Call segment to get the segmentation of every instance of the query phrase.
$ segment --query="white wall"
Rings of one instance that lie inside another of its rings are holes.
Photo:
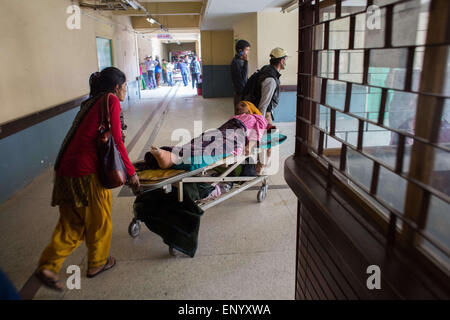
[[[282,85],[297,85],[298,47],[298,10],[295,10],[289,13],[273,12],[259,12],[257,15],[257,28],[258,32],[257,37],[257,48],[258,68],[260,68],[269,63],[271,50],[276,47],[280,47],[286,50],[289,55],[287,62],[287,69],[281,72],[282,75],[280,79]]]
[[[249,77],[257,70],[258,66],[258,46],[257,13],[250,13],[241,15],[240,20],[233,25],[234,37],[234,41],[242,39],[248,41],[251,45],[249,58],[248,62],[249,66]]]
[[[130,19],[126,17],[109,18],[105,17],[98,17],[98,19],[107,21],[113,25],[103,23],[81,14],[81,30],[69,30],[66,25],[66,21],[69,16],[66,12],[67,7],[73,3],[69,0],[42,0],[36,1],[22,0],[2,1],[0,13],[0,37],[2,45],[0,52],[0,68],[2,75],[0,82],[0,96],[2,100],[2,106],[0,110],[0,124],[73,99],[89,92],[88,80],[91,73],[98,70],[96,42],[96,36],[112,39],[114,65],[120,68],[126,73],[128,80],[134,79],[137,75],[136,50],[134,34],[123,31],[125,26],[131,27]],[[113,22],[124,24],[116,27]],[[93,15],[93,11],[83,11]]]

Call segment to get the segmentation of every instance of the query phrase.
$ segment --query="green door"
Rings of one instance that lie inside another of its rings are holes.
[[[96,38],[97,48],[97,53],[98,59],[99,71],[103,70],[104,68],[113,66],[112,55],[111,41],[112,40],[99,37]]]

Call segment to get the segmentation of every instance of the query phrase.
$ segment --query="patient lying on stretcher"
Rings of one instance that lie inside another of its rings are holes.
[[[233,117],[217,129],[209,130],[203,133],[199,136],[193,139],[188,143],[181,146],[165,147],[158,148],[153,146],[150,151],[145,154],[145,162],[150,169],[166,169],[171,168],[191,171],[211,164],[229,156],[234,156],[249,155],[252,149],[260,142],[266,130],[275,128],[268,124],[267,120],[261,115],[259,111],[251,102],[245,101],[241,101],[238,105],[237,109],[238,113]]]

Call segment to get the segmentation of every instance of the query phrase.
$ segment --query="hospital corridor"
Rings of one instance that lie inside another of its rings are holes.
[[[450,0],[0,0],[0,279],[0,302],[19,300],[50,310],[48,301],[64,309],[85,306],[103,300],[105,309],[152,310],[154,319],[289,319],[310,307],[319,313],[340,308],[353,311],[353,305],[339,303],[317,308],[311,301],[402,300],[450,300]]]
[[[61,274],[63,283],[69,275],[64,272],[70,265],[81,265],[81,290],[66,290],[60,293],[41,287],[33,299],[201,299],[207,297],[211,299],[293,299],[295,272],[295,197],[285,182],[280,169],[278,174],[270,177],[267,199],[261,203],[256,202],[258,189],[254,188],[243,192],[233,198],[206,211],[201,221],[198,249],[194,259],[181,253],[175,257],[171,256],[161,238],[142,226],[139,237],[133,238],[128,234],[128,226],[132,218],[134,196],[128,187],[113,189],[113,231],[111,251],[118,261],[115,271],[93,280],[85,278],[87,253],[86,246],[82,245],[64,262]],[[131,161],[141,160],[151,145],[169,145],[174,143],[170,139],[174,128],[185,128],[193,133],[193,121],[201,121],[208,129],[218,126],[233,114],[231,98],[219,98],[204,100],[190,88],[176,86],[163,88],[151,95],[143,96],[139,102],[123,111],[128,124],[127,145]],[[2,246],[1,255],[2,269],[6,271],[17,288],[22,288],[33,274],[42,249],[46,246],[58,219],[58,211],[50,207],[53,176],[53,170],[47,170],[0,207]],[[280,165],[293,149],[292,140],[280,146]],[[292,135],[295,127],[291,124],[285,124],[281,130]],[[131,147],[130,146],[139,130],[144,132]]]

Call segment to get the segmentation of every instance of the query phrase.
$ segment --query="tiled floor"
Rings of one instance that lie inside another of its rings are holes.
[[[181,255],[177,257],[170,256],[166,246],[159,237],[142,225],[139,237],[133,239],[128,235],[127,228],[132,216],[133,197],[118,189],[113,191],[113,225],[112,253],[117,259],[119,264],[115,268],[94,279],[86,279],[86,249],[83,244],[65,262],[60,275],[62,279],[67,279],[66,268],[72,264],[80,265],[82,274],[80,291],[66,289],[60,294],[41,287],[34,299],[294,299],[295,258],[296,198],[285,182],[283,176],[283,164],[286,157],[294,152],[294,123],[277,123],[278,128],[290,138],[279,147],[279,169],[268,181],[277,188],[270,189],[265,202],[257,203],[255,190],[247,190],[221,204],[206,211],[201,221],[198,250],[194,258]],[[19,290],[33,273],[40,255],[49,240],[58,218],[58,210],[50,206],[53,173],[50,169],[5,203],[0,204],[0,268],[4,270]],[[165,111],[160,103],[170,88],[164,87],[157,90],[144,92],[140,102],[124,110],[128,125],[127,140],[128,144],[150,116],[154,115],[130,152],[132,162],[141,158],[149,146],[153,130],[160,122],[161,126],[153,144],[160,146],[176,144],[170,139],[174,129],[186,128],[193,134],[194,121],[202,121],[203,130],[221,125],[232,115],[232,98],[204,99],[195,95],[195,91],[188,87],[172,88],[178,92]]]

